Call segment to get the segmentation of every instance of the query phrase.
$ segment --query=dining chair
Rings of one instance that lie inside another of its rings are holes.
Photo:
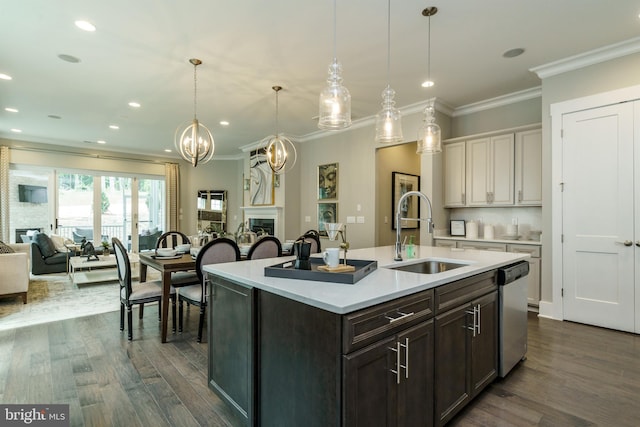
[[[181,232],[177,231],[167,231],[160,236],[157,241],[156,245],[156,249],[161,248],[174,248],[178,245],[183,244],[190,244],[191,242],[188,236]]]
[[[247,260],[267,258],[278,257],[282,256],[282,249],[281,242],[276,237],[272,236],[264,236],[254,243],[250,248],[247,255]]]
[[[161,248],[174,248],[178,245],[183,244],[191,244],[190,238],[183,233],[178,231],[167,231],[158,238],[156,245],[156,249]],[[171,284],[175,287],[181,287],[199,283],[198,277],[195,271],[185,271],[183,272],[176,272],[171,274]]]
[[[313,229],[309,230],[302,235],[297,240],[305,239],[311,242],[311,253],[321,253],[321,246],[319,232]]]
[[[201,342],[207,302],[207,281],[202,270],[202,266],[209,264],[240,261],[241,258],[240,251],[235,241],[227,238],[219,238],[211,241],[201,248],[196,259],[196,272],[199,278],[199,284],[186,286],[179,288],[178,293],[179,314],[178,316],[179,332],[183,331],[183,302],[192,305],[200,307],[200,312],[197,342]]]
[[[139,306],[139,319],[143,317],[144,304],[148,302],[158,302],[159,316],[159,320],[161,318],[162,290],[162,281],[160,280],[141,282],[132,280],[131,267],[127,252],[122,243],[119,239],[114,237],[112,240],[112,245],[115,253],[118,276],[118,280],[120,285],[120,330],[124,331],[124,312],[126,306],[127,312],[128,340],[132,341],[132,306],[138,304]],[[176,291],[172,285],[171,290],[173,325],[173,330],[175,333],[176,323]]]

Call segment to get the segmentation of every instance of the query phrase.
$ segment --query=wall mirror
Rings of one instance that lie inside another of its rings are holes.
[[[206,233],[215,233],[219,235],[227,232],[227,190],[199,190],[197,196],[197,227],[199,232]]]

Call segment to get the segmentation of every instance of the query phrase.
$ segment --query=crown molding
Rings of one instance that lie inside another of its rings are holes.
[[[456,108],[451,115],[451,117],[457,117],[479,112],[504,106],[531,99],[537,98],[542,96],[542,91],[540,86],[520,91],[481,101]]]
[[[603,62],[640,52],[640,36],[617,43],[566,58],[536,67],[530,69],[530,71],[536,73],[541,80],[553,76]]]

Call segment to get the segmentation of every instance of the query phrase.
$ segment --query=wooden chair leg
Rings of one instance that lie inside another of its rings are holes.
[[[23,292],[25,293],[22,293],[23,304],[27,304],[27,292]]]
[[[202,340],[203,326],[205,318],[205,311],[206,307],[203,303],[200,307],[200,316],[198,330],[198,334],[197,341],[199,344]]]
[[[125,306],[121,301],[120,310],[120,330],[123,331],[124,329],[124,318]]]
[[[183,301],[181,300],[179,300],[179,309],[178,307],[179,313],[179,318],[178,325],[179,323],[178,329],[179,327],[179,332],[182,333],[183,331]]]
[[[141,319],[143,318],[144,308],[144,303],[140,303],[142,304],[139,304],[139,319]]]
[[[175,333],[176,331],[176,300],[177,296],[174,295],[172,298],[172,320],[173,318],[172,327],[172,332]]]
[[[129,305],[127,307],[127,311],[128,331],[128,340],[131,341],[132,339],[132,307],[133,306]]]

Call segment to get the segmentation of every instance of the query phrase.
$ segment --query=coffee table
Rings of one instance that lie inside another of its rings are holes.
[[[70,257],[69,263],[70,273],[72,279],[72,283],[77,285],[99,283],[118,281],[116,259],[116,255],[101,255],[98,260],[87,261],[87,258],[79,256]],[[131,253],[129,257],[132,269],[132,279],[139,279],[139,258],[137,254]]]

